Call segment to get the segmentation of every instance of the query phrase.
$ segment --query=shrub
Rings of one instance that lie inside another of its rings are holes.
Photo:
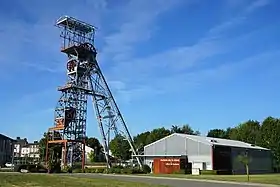
[[[72,173],[82,173],[82,169],[76,168],[72,170]]]
[[[144,174],[143,170],[142,170],[138,168],[132,168],[132,174]]]
[[[96,173],[96,168],[89,168],[89,173]]]
[[[0,168],[0,172],[14,172],[14,170],[12,169],[6,169]]]
[[[103,173],[106,174],[110,173],[109,172],[107,168],[105,169],[104,169]]]
[[[114,173],[118,174],[122,173],[122,169],[120,168],[113,168],[115,167],[108,169],[108,173]]]
[[[65,166],[62,170],[62,172],[67,173],[72,173],[73,172],[73,168],[69,166]]]
[[[144,164],[146,165],[143,165],[143,171],[145,174],[150,173],[151,173],[151,169],[148,165]]]
[[[116,165],[116,166],[111,167],[113,168],[124,169],[124,167],[120,165]]]
[[[183,169],[178,170],[180,171],[174,171],[173,174],[186,174],[186,171]]]
[[[133,172],[131,168],[124,168],[123,170],[122,168],[122,173],[125,174],[132,174]]]
[[[48,166],[49,171],[50,169],[50,173],[61,173],[61,166],[59,162],[53,162],[49,161]]]
[[[105,169],[103,168],[97,168],[99,169],[95,169],[95,173],[104,173]]]
[[[217,170],[201,170],[200,173],[202,175],[217,175]]]

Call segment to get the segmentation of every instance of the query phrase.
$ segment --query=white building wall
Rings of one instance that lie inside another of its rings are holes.
[[[249,166],[251,173],[267,173],[272,172],[272,158],[270,150],[242,142],[238,141],[205,137],[196,136],[181,134],[173,134],[162,139],[148,145],[144,147],[144,163],[151,166],[154,158],[162,157],[179,156],[187,156],[189,163],[192,163],[192,168],[198,168],[202,170],[213,170],[213,160],[212,149],[213,145],[220,146],[226,146],[232,148],[232,164],[234,173],[244,173],[245,169],[244,165],[240,162],[237,161],[237,156],[242,153],[246,150],[249,150],[249,154],[251,159]]]
[[[178,156],[182,155],[183,156],[187,156],[188,160],[188,162],[193,164],[193,167],[197,167],[201,169],[213,170],[212,169],[212,146],[210,143],[209,145],[187,138],[182,137],[175,134],[171,134],[173,135],[168,136],[145,147],[144,148],[144,154],[147,155],[151,155],[145,157],[145,164],[150,165],[151,165],[154,158],[162,156]]]
[[[22,148],[21,149],[21,157],[28,157],[29,153],[29,148],[28,147],[24,147]]]
[[[26,147],[22,147],[20,153],[21,153],[20,156],[23,157],[35,158],[39,158],[40,157],[39,150],[39,146],[37,145],[30,145]]]
[[[90,163],[89,155],[91,152],[92,150],[94,153],[94,149],[90,147],[86,146],[85,147],[85,159],[86,157],[85,161],[86,163]]]
[[[21,149],[20,144],[15,144],[14,147],[14,154],[16,155],[20,155],[21,151]]]

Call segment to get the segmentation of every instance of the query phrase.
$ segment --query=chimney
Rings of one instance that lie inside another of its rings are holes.
[[[20,140],[20,137],[16,137],[17,140]]]

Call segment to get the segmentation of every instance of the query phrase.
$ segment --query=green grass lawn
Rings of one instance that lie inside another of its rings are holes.
[[[247,175],[203,175],[197,176],[178,174],[161,174],[157,175],[153,174],[149,176],[168,177],[182,178],[195,179],[202,179],[213,180],[228,181],[243,182],[247,182]],[[280,185],[280,174],[265,174],[261,175],[250,175],[250,182],[257,183],[271,184],[275,184]]]
[[[113,180],[103,179],[92,179],[73,177],[68,177],[56,175],[42,174],[23,174],[17,173],[19,174],[11,173],[0,173],[0,187],[56,187],[105,187],[103,186],[110,187],[162,187],[164,186],[154,185],[144,184],[129,182],[125,182]]]

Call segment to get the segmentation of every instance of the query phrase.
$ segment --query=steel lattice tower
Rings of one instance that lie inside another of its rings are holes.
[[[72,166],[78,162],[82,162],[82,168],[84,168],[85,160],[85,145],[86,131],[87,103],[88,97],[91,97],[101,136],[107,162],[107,166],[111,168],[111,163],[109,155],[109,143],[111,138],[115,135],[121,134],[129,142],[131,149],[133,155],[137,155],[131,136],[119,109],[97,62],[96,57],[97,53],[94,44],[95,27],[72,17],[64,16],[57,20],[56,24],[61,30],[60,36],[63,41],[61,52],[66,53],[68,58],[67,65],[67,81],[66,85],[58,89],[62,93],[55,111],[55,126],[49,129],[49,138],[47,142],[47,150],[49,144],[63,144],[62,165],[68,165]],[[47,151],[46,157],[46,161],[50,160],[50,156]],[[139,165],[142,167],[140,159],[136,157]]]

